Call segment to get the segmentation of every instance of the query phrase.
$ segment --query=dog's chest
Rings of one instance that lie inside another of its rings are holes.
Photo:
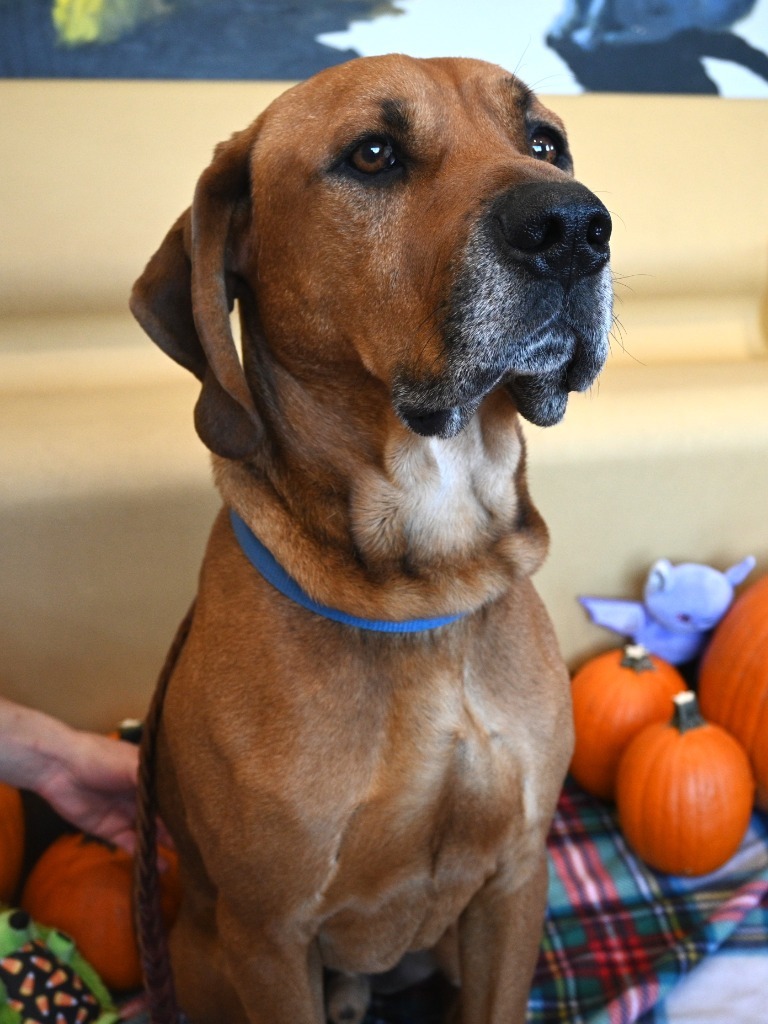
[[[323,897],[321,944],[328,962],[349,969],[376,971],[390,966],[405,950],[432,947],[500,864],[516,863],[524,871],[535,847],[537,798],[532,786],[533,747],[493,702],[474,699],[463,690],[451,699],[425,703],[413,708],[409,723],[399,720],[397,741],[381,760],[366,797],[348,823],[340,842],[333,876]]]

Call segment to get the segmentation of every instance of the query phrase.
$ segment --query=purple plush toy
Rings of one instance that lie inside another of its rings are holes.
[[[734,588],[743,581],[755,566],[755,559],[750,556],[722,573],[708,566],[694,563],[683,563],[676,566],[662,558],[651,567],[644,588],[644,602],[584,597],[578,599],[595,623],[613,630],[673,664],[678,664],[692,660],[701,652],[711,631],[724,615],[733,600]]]

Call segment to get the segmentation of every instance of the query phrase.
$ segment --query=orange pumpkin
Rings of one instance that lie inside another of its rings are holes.
[[[620,826],[629,844],[644,861],[657,870],[680,875],[702,875],[719,868],[736,852],[748,828],[754,794],[754,782],[748,758],[742,747],[727,731],[702,719],[695,695],[690,692],[675,696],[672,722],[649,725],[632,740],[621,759],[617,779],[617,808]]]
[[[12,901],[20,880],[24,850],[25,835],[24,818],[21,796],[18,790],[0,782],[0,903],[8,903]]]
[[[575,733],[575,746],[570,770],[577,782],[590,793],[607,800],[614,799],[615,782],[620,756],[629,742],[642,728],[651,723],[668,719],[671,697],[687,688],[683,678],[673,666],[638,645],[630,645],[621,650],[613,650],[600,655],[587,662],[573,677],[572,692]]]
[[[762,809],[768,810],[768,577],[764,577],[746,590],[736,601],[718,626],[706,651],[700,669],[699,691],[702,711],[706,717],[726,729],[739,740],[748,753],[757,782],[756,801]]]
[[[34,866],[22,891],[21,906],[35,919],[60,930],[72,937],[82,954],[98,972],[108,987],[119,991],[139,987],[142,979],[131,902],[133,858],[126,852],[100,840],[77,833],[60,837],[47,849]],[[176,854],[163,848],[162,855],[168,866],[161,874],[161,903],[163,920],[168,928],[179,910],[180,894]]]

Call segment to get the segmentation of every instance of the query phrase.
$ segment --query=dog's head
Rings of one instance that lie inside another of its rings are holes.
[[[204,385],[196,410],[196,428],[210,449],[229,458],[247,457],[263,440],[265,411],[277,401],[270,393],[270,364],[308,384],[344,365],[365,373],[411,431],[445,438],[459,433],[490,392],[504,387],[526,419],[547,426],[563,417],[569,391],[587,389],[603,365],[611,319],[609,256],[610,216],[600,201],[574,178],[563,124],[518,80],[494,66],[471,60],[425,60],[391,56],[358,60],[327,70],[280,96],[252,126],[221,145],[199,181],[191,208],[178,220],[134,288],[132,309],[146,331],[167,353],[198,376]],[[240,301],[243,330],[243,366],[239,361],[228,318],[235,299]]]

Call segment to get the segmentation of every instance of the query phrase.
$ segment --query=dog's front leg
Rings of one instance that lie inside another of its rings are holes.
[[[461,983],[458,1018],[462,1024],[524,1024],[531,982],[538,955],[547,897],[547,869],[546,858],[543,853],[529,880],[521,887],[513,889],[502,873],[494,876],[473,899],[461,917],[459,925],[459,952]]]
[[[323,1024],[325,1019],[323,999],[323,970],[316,942],[304,943],[298,935],[293,941],[279,935],[271,936],[268,928],[258,926],[266,923],[245,919],[241,913],[220,902],[217,908],[217,927],[229,967],[230,979],[246,1012],[248,1024]]]

